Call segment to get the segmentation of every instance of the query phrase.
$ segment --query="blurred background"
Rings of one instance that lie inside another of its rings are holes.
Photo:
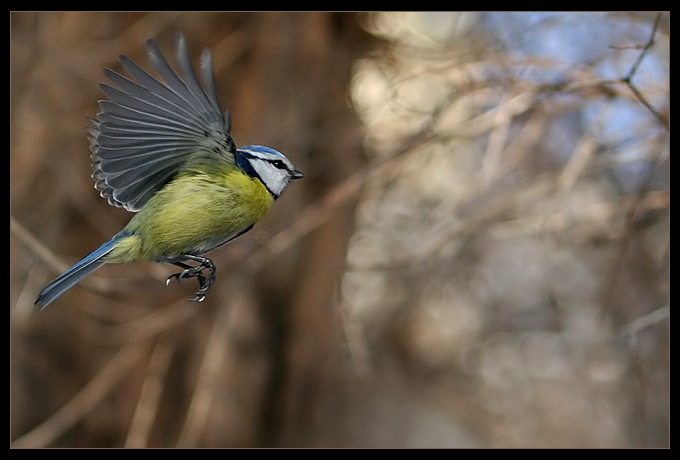
[[[144,13],[10,13],[10,437],[15,447],[669,447],[669,18],[667,13]],[[284,152],[307,176],[289,187],[268,216],[249,233],[209,255],[218,267],[217,281],[203,304],[187,302],[197,288],[192,280],[164,287],[173,265],[143,264],[105,267],[40,313],[31,308],[41,287],[121,229],[132,216],[108,205],[93,188],[85,128],[96,111],[103,66],[119,71],[118,54],[126,54],[147,68],[144,41],[154,37],[172,61],[176,32],[184,32],[196,61],[205,46],[212,51],[222,103],[232,111],[232,133],[238,145],[264,144]]]

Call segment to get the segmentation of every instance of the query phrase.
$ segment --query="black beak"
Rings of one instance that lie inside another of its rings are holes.
[[[301,172],[297,170],[294,170],[293,169],[291,178],[293,179],[297,179],[305,177],[303,176],[305,175]]]

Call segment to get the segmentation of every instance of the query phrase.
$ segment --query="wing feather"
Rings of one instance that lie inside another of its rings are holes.
[[[218,109],[221,114],[222,110],[220,104],[218,91],[215,80],[211,54],[208,49],[204,49],[200,59],[200,66],[202,74],[202,78],[205,86],[206,92],[211,104]]]
[[[162,80],[156,78],[126,56],[120,56],[121,64],[131,79],[106,68],[104,73],[114,86],[101,84],[101,88],[108,99],[99,102],[100,111],[88,129],[92,154],[93,176],[95,186],[110,204],[136,212],[161,188],[169,181],[195,156],[214,156],[216,160],[234,164],[235,145],[229,133],[229,120],[221,111],[210,54],[206,49],[201,56],[200,64],[203,87],[192,65],[186,39],[180,34],[177,39],[176,61],[180,74],[175,72],[153,40],[148,41],[146,47],[148,59]]]

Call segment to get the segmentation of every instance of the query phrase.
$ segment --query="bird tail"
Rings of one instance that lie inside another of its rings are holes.
[[[97,249],[85,257],[64,273],[44,287],[36,299],[35,304],[42,310],[62,294],[105,263],[102,258],[111,252],[118,244],[118,234]]]

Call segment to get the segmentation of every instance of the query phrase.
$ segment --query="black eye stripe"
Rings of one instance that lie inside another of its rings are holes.
[[[279,159],[272,155],[263,155],[258,153],[254,154],[248,151],[239,150],[243,158],[246,158],[250,161],[257,161],[266,162],[278,169],[286,171],[291,172],[291,168],[290,167],[285,160]]]

